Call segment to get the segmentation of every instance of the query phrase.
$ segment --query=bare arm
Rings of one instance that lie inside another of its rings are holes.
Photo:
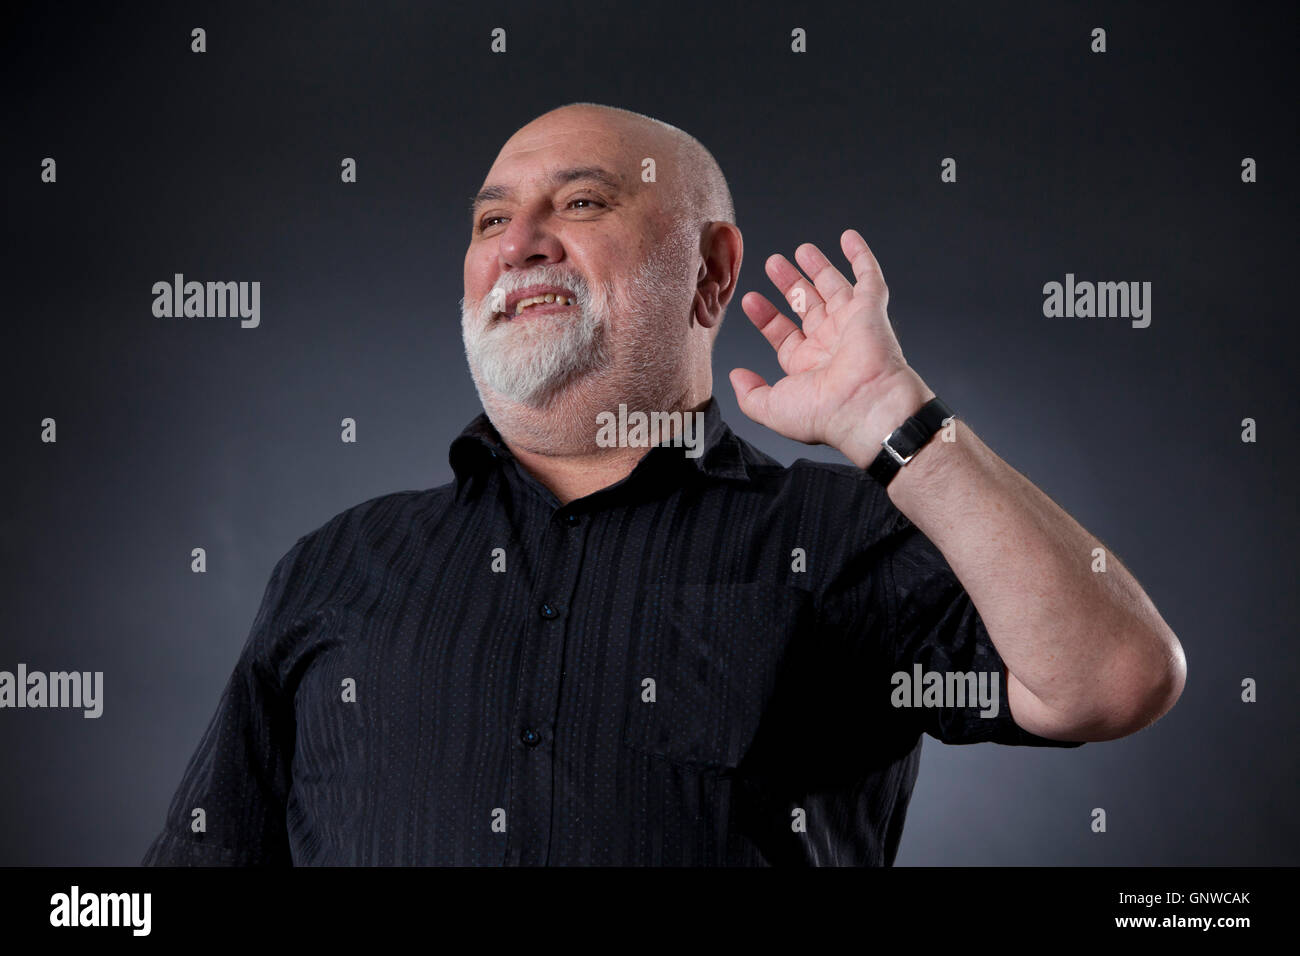
[[[937,435],[892,479],[887,490],[895,505],[939,548],[973,601],[1008,670],[1008,701],[1017,723],[1033,734],[1063,740],[1105,740],[1134,733],[1171,709],[1183,689],[1186,666],[1180,643],[1133,576],[1100,542],[1039,489],[990,450],[966,424],[956,419],[948,432],[951,442]],[[879,400],[878,409],[840,449],[859,467],[867,467],[880,449],[880,439],[935,395],[909,368]]]
[[[1017,724],[1026,730],[1053,739],[1099,741],[1131,734],[1166,714],[1181,694],[1187,669],[1181,645],[1141,587],[1114,555],[1105,554],[1105,571],[1095,570],[1094,550],[1103,545],[1027,479],[991,451],[966,424],[957,419],[949,442],[936,435],[892,481],[887,490],[896,507],[938,547],[972,600],[1008,670],[1008,699]],[[781,255],[768,258],[767,273],[804,323],[799,326],[758,293],[747,293],[741,305],[774,349],[787,376],[769,387],[755,372],[736,368],[730,375],[741,408],[750,418],[796,440],[833,445],[863,469],[880,450],[880,441],[935,395],[904,359],[885,311],[889,295],[877,262],[859,233],[848,229],[840,240],[858,281],[851,284],[813,244],[801,245],[796,254],[804,274]]]

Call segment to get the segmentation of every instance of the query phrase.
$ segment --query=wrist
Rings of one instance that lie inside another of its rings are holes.
[[[973,477],[969,467],[973,464],[971,434],[958,418],[954,417],[951,430],[944,428],[934,435],[929,442],[915,453],[915,457],[894,476],[886,490],[892,502],[905,514],[912,515],[919,504],[934,500],[947,487],[962,483]]]
[[[836,447],[856,466],[865,470],[882,450],[882,441],[936,395],[910,367],[905,367],[891,375],[877,392],[858,406],[847,405],[845,411],[851,424],[846,428],[846,436]]]

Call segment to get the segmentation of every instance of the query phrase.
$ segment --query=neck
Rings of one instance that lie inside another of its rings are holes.
[[[505,444],[523,468],[565,504],[613,485],[627,477],[649,450],[645,447],[603,447],[597,444],[597,415],[603,412],[616,413],[621,402],[630,410],[695,412],[702,409],[711,395],[711,381],[668,391],[667,395],[637,396],[622,389],[602,388],[587,382],[574,383],[541,408],[505,401],[490,393],[483,392],[485,410]]]

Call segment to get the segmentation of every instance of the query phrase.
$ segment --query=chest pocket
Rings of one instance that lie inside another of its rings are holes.
[[[786,660],[799,633],[806,630],[810,598],[806,592],[790,586],[762,583],[692,584],[676,589],[665,603],[662,614],[643,631],[632,655],[633,669],[623,735],[623,745],[691,770],[736,768],[751,745]],[[654,701],[648,701],[647,679],[653,680]]]

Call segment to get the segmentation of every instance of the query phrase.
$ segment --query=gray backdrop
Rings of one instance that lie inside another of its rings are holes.
[[[890,312],[911,365],[988,443],[1122,556],[1182,640],[1190,672],[1181,703],[1150,730],[1073,752],[982,745],[948,748],[928,738],[898,864],[1297,864],[1296,799],[1295,374],[1295,119],[1290,88],[1296,10],[982,3],[951,8],[907,4],[743,4],[730,8],[484,3],[456,13],[412,3],[232,5],[33,6],[11,19],[3,37],[5,293],[3,604],[0,668],[104,671],[105,712],[0,710],[0,864],[135,864],[151,839],[243,644],[273,564],[300,536],[349,506],[376,495],[448,482],[447,443],[479,409],[461,350],[458,309],[469,200],[507,136],[534,115],[570,100],[594,100],[650,113],[700,136],[730,177],[748,254],[715,356],[715,393],[736,432],[782,460],[844,458],[777,437],[740,414],[725,374],[739,364],[777,376],[773,353],[738,307],[743,291],[773,293],[762,260],[809,240],[838,255],[838,233],[853,225],[872,243],[891,289]],[[179,271],[199,280],[260,280],[261,327],[243,330],[236,319],[156,319],[151,286]],[[1152,282],[1152,320],[1044,318],[1042,286],[1070,272],[1080,279]],[[339,183],[342,157],[358,159],[359,182]],[[508,54],[489,53],[489,32],[507,28]],[[339,442],[342,417],[358,420],[359,443]],[[808,53],[789,52],[792,28],[807,29]],[[958,160],[958,183],[940,183],[942,158]],[[207,29],[208,53],[189,52],[193,27]],[[194,546],[208,549],[208,573],[190,572]],[[1090,832],[1091,808],[1108,810],[1107,833]],[[1244,677],[1259,680],[1258,703],[1240,701]],[[1241,182],[1242,158],[1257,160],[1259,182]],[[43,418],[57,419],[58,443],[40,441]],[[1089,52],[1096,26],[1107,29],[1108,52]],[[1242,418],[1258,421],[1258,442],[1242,443]],[[40,182],[43,158],[57,160],[57,183]]]

